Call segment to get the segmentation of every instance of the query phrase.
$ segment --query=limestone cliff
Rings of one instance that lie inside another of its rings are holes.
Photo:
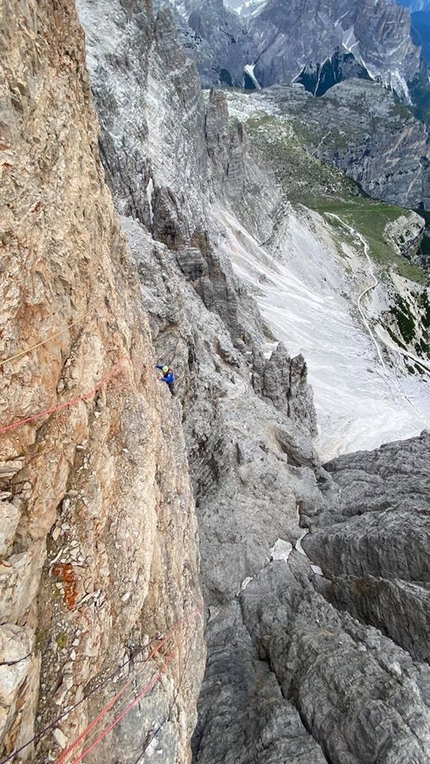
[[[85,64],[84,37],[71,1],[7,0],[2,6],[1,49],[1,165],[3,202],[0,215],[2,257],[0,326],[1,330],[1,423],[0,504],[1,520],[0,733],[2,758],[26,743],[39,730],[77,703],[40,741],[23,749],[19,760],[52,761],[71,743],[129,676],[138,692],[167,662],[165,681],[157,686],[148,703],[135,707],[107,741],[102,741],[86,761],[132,761],[147,748],[157,730],[156,744],[170,760],[187,761],[196,697],[203,660],[196,521],[180,422],[180,408],[156,378],[149,325],[140,304],[138,279],[106,185],[98,151],[98,131]],[[75,756],[86,747],[87,738],[74,751]]]
[[[234,275],[226,255],[226,219],[235,216],[264,239],[272,235],[280,191],[248,155],[246,137],[239,125],[229,130],[224,97],[212,93],[205,108],[196,84],[196,74],[173,40],[173,25],[165,11],[155,21],[141,87],[132,94],[139,105],[141,140],[137,146],[126,123],[102,118],[107,97],[115,93],[114,112],[132,91],[124,86],[122,66],[106,53],[106,35],[114,37],[118,51],[127,51],[136,26],[118,2],[107,17],[102,3],[80,0],[81,17],[85,25],[95,98],[103,121],[102,146],[108,174],[115,179],[127,162],[126,152],[131,145],[147,168],[142,206],[132,207],[133,177],[123,174],[116,200],[141,279],[143,304],[149,312],[151,331],[158,357],[175,365],[193,487],[198,507],[202,562],[202,578],[208,615],[208,662],[199,705],[200,715],[193,741],[195,762],[289,762],[369,764],[369,752],[376,751],[381,761],[400,764],[403,753],[423,764],[427,755],[428,701],[425,688],[429,673],[387,638],[339,611],[319,593],[321,572],[303,553],[301,524],[326,515],[334,488],[329,474],[322,468],[308,436],[315,424],[303,358],[291,360],[285,347],[276,347],[260,317],[252,296]],[[144,30],[152,28],[149,16]]]
[[[274,0],[264,3],[244,20],[224,7],[222,0],[186,0],[169,0],[179,18],[183,44],[187,54],[195,60],[204,87],[233,85],[251,90],[256,84],[266,90],[279,89],[285,112],[316,155],[325,162],[338,168],[357,181],[370,196],[406,207],[429,208],[429,156],[427,127],[399,102],[410,103],[409,84],[420,67],[420,52],[410,39],[410,19],[407,11],[394,3],[378,2],[372,4],[361,0],[348,3],[337,0],[316,5],[312,0],[289,2],[287,12],[285,0]],[[292,83],[303,83],[309,93],[307,98],[296,88],[284,88]],[[167,0],[157,0],[156,6],[167,4]],[[324,95],[324,99],[311,97]],[[254,94],[263,92],[257,88]]]
[[[427,764],[430,747],[429,671],[423,662],[426,594],[424,555],[414,568],[390,549],[401,522],[400,549],[406,548],[406,524],[411,488],[395,499],[395,478],[379,455],[356,458],[364,493],[356,488],[354,468],[345,461],[323,468],[310,440],[317,426],[304,358],[292,356],[261,318],[253,292],[232,270],[228,238],[233,226],[244,250],[279,235],[283,196],[271,170],[256,163],[240,123],[229,127],[225,96],[215,93],[203,100],[196,71],[177,44],[172,17],[163,10],[154,20],[148,0],[79,0],[94,99],[101,126],[99,135],[84,64],[83,36],[70,0],[8,0],[4,6],[3,47],[2,162],[6,200],[2,222],[3,265],[1,406],[2,601],[0,690],[3,755],[31,739],[36,714],[37,731],[66,713],[22,758],[38,762],[55,761],[128,681],[130,710],[109,735],[97,739],[123,712],[124,705],[60,762],[82,755],[90,762],[138,764],[159,758],[168,764],[188,763],[203,661],[195,499],[199,528],[208,656],[193,744],[194,761],[275,764],[404,764],[405,760]],[[416,540],[426,537],[423,510],[427,494],[424,435],[418,449],[422,467],[413,528]],[[156,360],[174,364],[178,393],[173,399],[154,373]],[[365,533],[351,539],[350,527],[372,523],[381,531],[381,558],[373,555]],[[420,606],[414,635],[407,632],[411,591]],[[121,232],[99,158],[97,141],[125,236]],[[340,551],[339,567],[325,554],[326,543]],[[387,477],[391,505],[379,490],[381,473]],[[376,592],[378,603],[363,614],[367,592]],[[404,618],[392,619],[390,603],[404,605]],[[337,486],[352,479],[345,503]],[[343,559],[352,548],[355,560]]]
[[[219,84],[242,87],[244,83],[244,64],[248,61],[246,53],[249,46],[246,28],[241,19],[224,4],[223,0],[207,0],[203,3],[198,0],[186,0],[182,3],[178,0],[154,0],[154,9],[169,5],[174,13],[180,41],[187,53],[196,62],[203,86],[208,87]]]
[[[169,4],[175,8],[184,47],[196,62],[205,87],[216,85],[233,85],[250,89],[278,84],[289,84],[301,75],[317,72],[321,83],[325,73],[324,68],[336,53],[343,63],[336,73],[345,79],[354,75],[358,68],[376,81],[381,81],[410,103],[408,84],[420,68],[420,50],[412,40],[410,32],[411,21],[409,11],[395,3],[364,0],[325,0],[318,2],[311,0],[266,0],[242,3],[240,17],[230,10],[231,3],[215,0],[156,0],[156,7]]]
[[[428,662],[430,657],[427,641],[430,614],[428,585],[429,575],[427,555],[423,551],[427,544],[429,531],[428,514],[428,472],[429,434],[425,431],[420,437],[403,442],[390,443],[373,452],[362,452],[340,458],[326,465],[333,476],[335,489],[328,513],[312,520],[313,533],[306,538],[305,548],[319,564],[332,583],[324,592],[329,599],[358,618],[379,628],[418,660]]]
[[[330,89],[322,98],[321,111],[324,134],[310,140],[317,156],[340,169],[359,183],[369,195],[400,206],[430,208],[430,187],[428,137],[425,125],[419,121],[387,91],[379,85],[362,80],[349,80]],[[307,118],[312,124],[312,114],[317,103],[310,98]]]
[[[325,170],[300,166],[298,154],[289,157],[292,166],[288,169],[290,186],[302,178],[301,194],[304,199],[311,194],[306,187],[307,179],[315,183],[324,170],[326,177],[324,187],[313,190],[314,196],[325,196],[334,180],[328,177],[328,167],[335,167],[358,183],[369,196],[403,207],[427,209],[430,205],[429,147],[426,127],[388,91],[378,83],[357,79],[351,79],[334,86],[322,97],[314,98],[300,86],[274,87],[242,97],[245,131],[260,128],[260,141],[264,136],[263,114],[258,115],[258,111],[265,112],[270,120],[279,115],[277,141],[272,139],[272,159],[286,165],[282,150],[286,153],[290,143],[302,144],[311,155],[323,161]],[[239,94],[229,94],[229,100],[240,98]],[[245,123],[250,117],[254,119],[254,127]],[[290,197],[300,198],[291,187]],[[259,117],[261,124],[255,123]]]
[[[408,98],[407,82],[419,68],[419,48],[414,45],[410,36],[410,16],[408,11],[396,4],[379,1],[359,0],[348,2],[338,0],[314,4],[313,0],[295,0],[288,5],[288,13],[285,13],[286,5],[284,0],[268,0],[259,13],[252,15],[249,26],[249,33],[257,47],[255,73],[258,80],[263,86],[270,84],[290,81],[308,63],[323,63],[326,58],[330,57],[338,46],[353,53],[357,61],[363,65],[374,79],[382,82],[397,92],[399,96]],[[262,29],[266,31],[265,35],[260,34]]]
[[[249,185],[256,183],[244,159],[244,149],[236,132],[230,135],[224,98],[213,93],[205,110],[195,69],[186,60],[174,38],[170,15],[163,12],[156,19],[145,88],[143,83],[139,95],[146,108],[140,113],[144,121],[140,151],[151,170],[150,205],[153,223],[149,232],[143,224],[144,210],[122,218],[141,278],[143,302],[150,315],[152,335],[159,356],[173,363],[178,372],[178,390],[181,400],[192,477],[200,514],[206,506],[215,534],[220,523],[213,515],[211,501],[216,501],[218,515],[224,503],[225,525],[238,524],[233,514],[233,496],[237,493],[237,512],[244,512],[243,491],[253,493],[255,485],[246,487],[246,440],[253,452],[257,443],[273,431],[273,447],[261,462],[274,458],[273,471],[278,459],[287,463],[318,463],[311,447],[305,440],[305,434],[315,430],[315,415],[306,378],[306,366],[302,358],[292,359],[281,345],[266,359],[264,329],[255,301],[233,275],[231,264],[225,255],[217,203],[240,193],[243,200],[251,196]],[[103,14],[102,4],[80,0],[80,13],[86,28],[90,63],[97,62],[92,72],[96,103],[104,104],[107,66],[111,83],[121,79],[121,70],[105,56],[100,32]],[[101,145],[114,147],[115,151],[103,150],[112,174],[123,166],[123,151],[129,137],[119,140],[117,123],[104,124]],[[243,543],[254,550],[243,556],[243,577],[254,571],[277,537],[273,526],[266,541],[258,540],[258,532]],[[238,587],[242,579],[223,570],[226,561],[219,559],[215,567],[211,562],[207,569],[221,598]],[[126,47],[130,32],[124,21],[124,12],[118,8],[108,23],[115,23],[118,47]],[[245,428],[244,445],[231,434],[256,417],[260,426]],[[179,122],[186,127],[182,132],[174,128]],[[150,96],[157,91],[156,103]],[[290,495],[291,491],[285,483],[284,490]],[[262,487],[261,500],[266,501]]]

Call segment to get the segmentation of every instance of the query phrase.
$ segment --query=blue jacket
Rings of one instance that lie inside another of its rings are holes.
[[[175,379],[173,371],[170,368],[167,374],[163,375],[162,379],[159,381],[163,381],[170,385],[174,383]],[[160,364],[155,367],[161,371],[162,371],[163,365]]]

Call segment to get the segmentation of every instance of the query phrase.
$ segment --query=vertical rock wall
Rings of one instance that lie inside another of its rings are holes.
[[[304,553],[300,523],[316,524],[334,511],[330,503],[336,492],[329,474],[321,468],[308,436],[315,424],[303,358],[291,359],[282,345],[267,359],[263,325],[251,296],[233,276],[223,250],[223,220],[229,215],[266,240],[274,229],[279,194],[269,175],[255,165],[247,151],[246,138],[239,127],[232,134],[228,128],[224,96],[212,92],[204,111],[194,71],[177,47],[168,16],[163,12],[155,22],[140,88],[133,91],[135,105],[144,104],[140,144],[133,142],[138,126],[112,119],[103,122],[102,143],[108,170],[122,187],[114,196],[119,210],[126,210],[134,193],[134,177],[121,174],[131,147],[150,170],[142,208],[125,214],[122,221],[141,277],[142,299],[149,313],[151,332],[159,359],[174,365],[200,526],[203,586],[207,608],[208,661],[199,704],[199,721],[192,741],[196,763],[322,764],[329,761],[338,764],[403,764],[405,757],[423,764],[428,760],[428,672],[387,638],[338,610],[322,596],[330,591],[329,582]],[[79,0],[86,27],[94,89],[100,114],[110,95],[115,94],[114,110],[120,111],[125,88],[123,66],[107,53],[109,38],[115,39],[116,50],[125,52],[141,16],[126,17],[123,3],[112,3],[109,15],[100,1]]]
[[[319,461],[304,433],[315,421],[303,360],[292,361],[283,347],[267,362],[263,352],[264,332],[256,304],[234,277],[223,251],[223,230],[217,208],[237,196],[237,206],[246,199],[246,216],[267,235],[270,231],[266,206],[253,217],[262,197],[255,196],[260,177],[245,151],[245,141],[239,130],[230,136],[224,97],[212,94],[204,111],[196,73],[176,45],[166,13],[156,19],[148,63],[149,71],[141,76],[141,88],[133,93],[137,103],[144,104],[139,155],[149,168],[148,195],[141,210],[123,217],[123,224],[138,267],[142,285],[142,298],[150,316],[151,333],[160,359],[175,367],[194,490],[198,504],[202,560],[202,581],[211,616],[215,614],[215,638],[210,627],[208,672],[202,695],[203,732],[199,726],[203,760],[213,760],[215,739],[217,760],[226,759],[231,737],[221,732],[220,718],[228,718],[227,726],[239,733],[230,753],[230,761],[245,761],[250,751],[243,745],[257,716],[265,715],[256,732],[256,741],[265,736],[283,710],[288,723],[281,722],[286,747],[291,736],[290,722],[309,755],[319,756],[319,747],[300,723],[299,716],[288,699],[264,710],[267,697],[281,697],[278,683],[267,662],[260,664],[235,601],[242,584],[264,567],[277,549],[290,550],[300,535],[298,507],[303,504],[310,513],[317,511],[320,498],[316,483]],[[123,51],[134,34],[124,21],[124,11],[117,2],[107,21],[102,4],[80,0],[80,13],[86,29],[95,98],[101,114],[108,95],[114,91],[118,110],[124,85],[122,66],[106,56],[105,31],[114,23],[117,49]],[[135,125],[129,133],[121,121],[103,120],[102,146],[110,174],[115,175],[128,163],[123,146],[129,146]],[[237,685],[242,683],[241,672],[233,667],[238,660],[249,681],[240,698],[254,698],[249,719],[235,726],[233,705],[237,705]],[[133,178],[121,176],[122,189],[129,185],[125,202],[120,192],[114,192],[118,210],[126,210],[134,188]],[[276,192],[265,195],[268,206],[273,205]],[[264,179],[264,193],[271,181]],[[218,687],[223,690],[214,702]]]
[[[73,3],[68,0],[5,0],[2,6],[0,143],[2,200],[0,222],[2,252],[0,294],[0,512],[1,516],[0,625],[0,755],[7,755],[70,706],[82,700],[98,683],[134,654],[142,662],[154,646],[160,646],[156,655],[135,674],[137,658],[58,723],[36,746],[30,745],[21,754],[22,760],[53,761],[112,696],[130,670],[136,693],[162,666],[163,656],[170,653],[169,666],[147,705],[140,703],[86,761],[134,761],[151,742],[152,732],[157,729],[156,745],[166,749],[166,760],[188,761],[188,739],[194,724],[195,697],[203,660],[196,523],[178,407],[156,377],[149,327],[141,309],[138,281],[108,191],[98,153],[98,132],[85,65],[84,42]],[[171,635],[162,647],[162,635]]]

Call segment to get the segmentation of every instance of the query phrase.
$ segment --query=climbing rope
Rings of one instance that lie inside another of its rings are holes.
[[[151,676],[152,668],[149,664],[149,656],[143,663],[143,664],[115,697],[105,706],[103,710],[84,731],[74,743],[70,746],[68,750],[62,753],[56,764],[59,764],[66,761],[71,764],[71,756],[76,756],[77,752],[73,750],[84,745],[88,748],[93,748],[97,741],[102,739],[107,732],[112,718],[117,718],[121,711],[126,708],[132,699],[136,697],[136,686],[148,681]],[[151,658],[156,658],[155,653]],[[171,635],[168,640],[172,639]]]
[[[110,372],[104,377],[100,381],[96,386],[89,391],[78,396],[70,400],[51,407],[43,411],[20,420],[0,428],[0,434],[13,430],[31,422],[65,409],[78,403],[78,402],[87,400],[91,397],[116,374],[125,359],[120,359],[114,366]]]
[[[141,698],[149,692],[163,674],[183,640],[183,636],[179,637],[175,643],[173,648],[165,659],[165,663],[155,676],[145,686],[138,696],[131,701],[122,712],[118,714],[119,708],[133,696],[134,690],[129,686],[145,673],[149,662],[161,649],[185,624],[190,622],[202,608],[200,604],[180,620],[151,652],[137,671],[105,706],[97,716],[79,736],[66,751],[61,754],[56,764],[65,764],[70,760],[70,756],[80,743],[92,733],[94,734],[95,729],[105,718],[119,699],[126,693],[119,706],[115,711],[117,715],[104,731],[98,734],[96,738],[77,759],[70,764],[76,764],[80,761],[113,729]]]
[[[119,707],[116,708],[116,716],[106,729],[99,733],[94,741],[71,764],[77,764],[91,752],[94,748],[131,710],[143,697],[149,693],[167,669],[182,642],[181,638],[174,642],[174,646],[164,660],[164,664],[143,688],[139,694],[118,714]],[[125,359],[120,359],[106,376],[101,379],[92,389],[69,400],[22,419],[0,428],[0,434],[8,432],[54,413],[58,412],[90,398],[116,374]],[[12,760],[30,745],[38,742],[54,728],[56,724],[69,714],[95,692],[101,689],[127,665],[132,659],[121,666],[77,703],[67,708],[64,712],[37,734],[2,760],[0,764],[6,764]],[[75,749],[99,724],[136,679],[135,673],[125,684],[77,739],[58,759],[57,764],[65,764]],[[92,309],[89,309],[71,324],[42,341],[0,361],[0,367],[33,351],[59,336],[84,319]],[[198,606],[178,623],[150,653],[143,663],[137,674],[142,673],[147,668],[149,661],[157,655],[163,646],[181,626],[200,610],[203,606]],[[130,692],[121,701],[120,707],[129,700]],[[158,729],[154,732],[153,737],[157,734]]]
[[[5,359],[0,361],[0,367],[21,357],[46,344],[61,335],[80,322],[94,309],[90,308],[74,321],[61,330],[55,333],[44,340],[17,353]]]
[[[130,658],[123,662],[115,671],[110,674],[101,682],[95,685],[88,693],[83,696],[81,700],[70,706],[55,719],[25,743],[2,760],[0,764],[7,764],[20,753],[33,743],[37,743],[59,724],[58,723],[65,717],[66,717],[88,699],[95,693],[103,688],[112,680],[127,666],[134,661],[136,655],[144,650],[150,645],[159,640],[153,639],[149,644],[143,647],[139,647]]]
[[[137,655],[154,643],[158,643],[143,662],[137,673],[143,672],[148,663],[181,626],[202,610],[203,605],[198,605],[189,614],[180,619],[162,639],[154,638],[146,645],[138,648],[129,659],[125,661],[115,670],[83,696],[81,700],[65,709],[61,714],[25,743],[13,751],[5,758],[1,760],[0,764],[7,764],[33,743],[37,743],[56,727],[60,721],[84,703],[93,695],[108,685],[124,668],[132,663]],[[107,713],[116,701],[135,680],[135,674],[105,707],[98,716],[70,747],[60,755],[57,764],[64,761],[86,736]]]
[[[191,653],[192,644],[191,639],[188,644],[188,647],[179,681],[176,690],[170,703],[166,714],[164,718],[152,732],[152,734],[147,738],[143,749],[139,754],[137,759],[133,764],[138,764],[144,754],[151,743],[169,720],[173,709],[175,705],[181,689],[188,666]]]
[[[142,666],[135,675],[128,680],[125,684],[105,706],[95,719],[91,722],[74,742],[61,755],[57,761],[57,764],[64,764],[69,759],[70,755],[78,746],[92,731],[114,706],[117,701],[126,691],[135,680],[137,675],[145,670],[148,663],[160,650],[163,646],[172,636],[172,632],[170,632],[160,643],[157,647],[153,649],[148,657],[144,661]]]
[[[113,721],[96,739],[91,745],[80,754],[77,758],[73,760],[72,764],[79,764],[96,746],[131,710],[155,685],[157,682],[165,672],[172,660],[178,648],[180,643],[177,643],[166,658],[165,662],[161,668],[134,699]]]

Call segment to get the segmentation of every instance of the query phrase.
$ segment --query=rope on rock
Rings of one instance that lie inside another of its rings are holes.
[[[138,648],[130,658],[122,663],[118,668],[106,677],[103,681],[99,683],[91,690],[79,701],[69,707],[33,737],[24,744],[10,754],[0,762],[0,764],[7,764],[27,747],[33,743],[37,743],[59,724],[58,723],[65,717],[66,717],[88,699],[95,693],[103,688],[121,672],[125,667],[131,663],[139,652],[141,652],[150,645],[159,640],[153,639],[148,644],[143,647]]]
[[[51,407],[43,411],[20,420],[0,428],[0,434],[10,431],[29,423],[77,404],[78,402],[87,400],[91,397],[116,374],[124,359],[120,359],[106,376],[102,378],[96,386],[89,391],[78,396],[70,400]]]
[[[77,746],[81,743],[106,715],[111,709],[136,678],[134,674],[105,706],[95,719],[90,723],[76,740],[61,755],[57,760],[57,764],[65,764],[70,755]],[[153,649],[148,657],[144,661],[142,666],[137,673],[142,673],[148,662],[152,659],[171,636],[172,632],[170,632],[160,643],[157,647]]]
[[[79,764],[96,746],[131,710],[155,685],[164,673],[171,662],[179,646],[180,640],[170,652],[166,658],[165,662],[161,668],[127,707],[113,721],[96,739],[96,740],[73,761],[72,764]]]
[[[148,656],[143,662],[141,671],[156,653],[181,626],[186,621],[199,611],[201,611],[203,606],[199,605],[187,615],[175,624],[165,637],[161,639],[154,638],[146,645],[138,648],[129,659],[125,661],[114,671],[87,693],[81,700],[65,709],[66,710],[20,747],[11,752],[8,756],[0,761],[0,764],[7,764],[12,761],[15,757],[33,743],[37,743],[56,727],[60,721],[85,702],[93,695],[103,688],[121,672],[124,668],[132,663],[138,654],[156,642],[160,644],[153,648]],[[73,751],[86,735],[89,728],[60,756],[57,764],[65,759],[66,755]],[[133,676],[119,693],[117,693],[116,698],[120,696],[136,677]],[[108,710],[108,706],[113,705],[111,700],[96,719],[99,719]],[[90,725],[91,729],[95,724],[95,722]]]
[[[129,687],[146,669],[149,662],[160,650],[178,631],[186,623],[191,621],[202,609],[202,605],[198,605],[187,615],[180,619],[144,661],[141,668],[135,673],[106,705],[98,715],[73,743],[60,756],[55,764],[66,764],[70,759],[70,755],[83,740],[92,732],[94,733],[96,727],[112,709],[115,704],[124,693],[129,690],[121,702],[120,707],[132,697],[134,691]],[[166,658],[164,664],[154,677],[147,683],[143,689],[126,707],[119,715],[117,707],[116,711],[117,715],[104,731],[103,730],[78,758],[73,760],[72,764],[78,764],[122,719],[154,686],[161,677],[171,662],[175,653],[184,639],[181,635],[175,642],[173,647]]]
[[[192,641],[189,641],[188,647],[179,681],[176,690],[170,703],[166,714],[163,719],[147,738],[146,737],[144,748],[139,754],[137,759],[133,764],[139,764],[148,747],[169,720],[178,697],[183,683],[190,658],[192,645]]]
[[[44,340],[17,353],[5,359],[0,361],[0,367],[27,354],[49,342],[64,333],[69,329],[77,324],[83,320],[94,308],[90,308],[73,322],[69,324],[63,329],[55,333]]]

